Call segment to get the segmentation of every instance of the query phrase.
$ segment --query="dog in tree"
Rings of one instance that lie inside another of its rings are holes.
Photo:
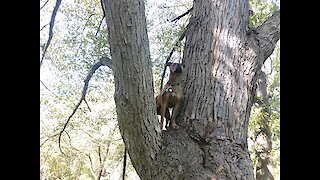
[[[161,122],[160,120],[161,129],[163,129],[164,116],[166,119],[166,128],[170,127],[168,128],[176,129],[180,127],[176,124],[176,118],[177,112],[179,108],[183,94],[181,84],[181,77],[183,66],[179,63],[172,63],[170,62],[165,65],[169,66],[170,72],[169,79],[167,83],[166,83],[160,93],[156,98],[157,110],[157,114],[162,116],[161,117]],[[172,115],[170,116],[169,108],[172,108]],[[168,127],[168,125],[169,121],[170,123]]]

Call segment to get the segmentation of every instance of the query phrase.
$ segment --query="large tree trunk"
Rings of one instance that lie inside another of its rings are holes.
[[[157,120],[155,99],[154,98],[152,67],[149,50],[149,45],[146,22],[144,0],[105,0],[106,13],[106,17],[109,35],[110,50],[113,62],[113,70],[115,82],[115,92],[114,96],[115,100],[118,122],[121,134],[131,159],[132,163],[140,177],[144,179],[143,177],[152,178],[152,174],[156,168],[157,154],[160,148],[161,136],[160,126]]]
[[[253,31],[248,29],[248,0],[195,0],[184,49],[183,63],[185,67],[183,73],[184,98],[177,119],[180,129],[161,132],[156,115],[156,110],[153,92],[152,76],[143,0],[106,0],[107,21],[109,33],[109,39],[115,79],[115,99],[120,130],[132,162],[141,179],[254,179],[253,168],[247,146],[248,121],[256,90],[257,77],[265,60],[273,51],[275,42],[279,39],[279,11],[267,20],[264,24]]]

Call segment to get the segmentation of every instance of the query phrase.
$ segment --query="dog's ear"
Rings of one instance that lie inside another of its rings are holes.
[[[167,61],[166,66],[168,66],[172,65],[172,62],[168,62]]]

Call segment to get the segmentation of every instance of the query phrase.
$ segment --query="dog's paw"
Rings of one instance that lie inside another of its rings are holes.
[[[174,129],[179,129],[179,126],[176,124],[171,124],[171,127],[169,128]]]

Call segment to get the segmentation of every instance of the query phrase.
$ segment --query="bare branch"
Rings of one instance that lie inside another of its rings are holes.
[[[56,96],[58,96],[52,91],[40,80],[41,84],[50,92]]]
[[[105,18],[106,15],[104,3],[104,0],[100,0],[101,8],[102,8],[103,16],[99,24],[99,26],[95,35],[96,37],[99,31],[104,18]]]
[[[84,31],[90,19],[93,15],[97,15],[94,13],[90,15],[88,16],[90,17],[88,17],[86,22],[81,32],[82,33],[80,33],[73,37],[73,41],[74,40],[80,35],[83,34]],[[84,41],[81,41],[81,42],[76,52],[76,56],[75,54],[76,58],[78,55],[78,53]]]
[[[56,134],[55,134],[51,136],[50,136],[41,144],[40,145],[41,148],[49,139],[54,137],[60,134],[58,133]]]
[[[49,35],[49,37],[43,52],[42,55],[42,57],[40,63],[40,69],[42,64],[43,64],[43,60],[45,56],[45,54],[50,44],[51,40],[53,36],[53,28],[55,20],[56,14],[58,10],[62,0],[57,0],[56,3],[56,4],[52,13],[50,24]]]
[[[91,173],[94,177],[94,179],[97,179],[94,168],[93,169],[93,165],[91,157],[89,154],[85,154],[88,156],[90,163],[90,167]]]
[[[104,15],[99,24],[99,26],[95,34],[95,38],[96,37],[99,31],[104,18],[106,17]]]
[[[98,152],[100,167],[102,164],[101,151],[101,145],[99,145],[98,148]]]
[[[81,32],[82,33],[80,33],[74,37],[72,38],[74,39],[78,37],[79,35],[83,34],[84,31],[89,21],[92,16],[97,15],[94,13],[90,15],[88,16],[90,17],[88,17],[86,22]]]
[[[191,8],[186,12],[172,20],[169,22],[174,22],[175,21],[176,22],[183,17],[192,11],[193,7]]]
[[[124,154],[123,168],[122,180],[125,180],[126,167],[127,155],[127,150],[125,147]]]
[[[84,100],[90,112],[92,112],[87,101],[86,100],[85,98]]]
[[[79,101],[75,107],[72,113],[68,118],[64,126],[59,135],[58,144],[59,142],[59,148],[62,154],[64,154],[61,149],[61,138],[62,134],[65,130],[69,122],[81,104],[85,99],[86,94],[88,89],[89,82],[91,78],[95,72],[100,66],[105,65],[112,67],[112,65],[111,60],[107,57],[103,57],[95,64],[93,66],[87,76],[85,80],[84,81],[84,86],[82,92],[81,97]]]
[[[101,6],[103,13],[103,17],[107,16],[106,15],[106,12],[105,7],[104,0],[100,0]]]
[[[50,24],[48,22],[47,24],[43,26],[40,30],[41,31],[48,25]]]
[[[42,6],[41,8],[40,6],[40,12],[42,8],[47,4],[49,0],[47,0]]]

